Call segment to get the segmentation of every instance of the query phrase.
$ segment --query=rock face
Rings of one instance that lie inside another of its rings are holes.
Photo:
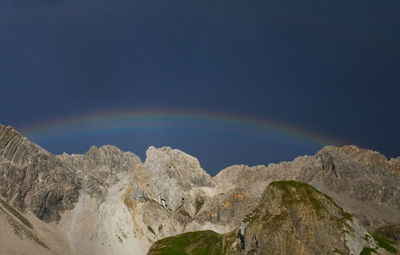
[[[270,184],[264,193],[260,205],[243,220],[239,235],[243,240],[241,254],[335,254],[360,254],[364,248],[376,249],[377,245],[372,236],[352,218],[350,214],[345,212],[329,197],[307,184],[291,181],[278,181]]]
[[[146,160],[142,167],[136,170],[136,174],[131,182],[132,188],[130,199],[135,200],[141,199],[146,200],[151,199],[161,204],[167,211],[172,212],[177,210],[185,201],[185,191],[189,191],[195,187],[214,187],[215,185],[211,178],[201,167],[197,159],[189,155],[178,150],[174,150],[169,147],[165,147],[158,149],[152,146],[146,152]]]
[[[307,183],[332,197],[340,207],[352,214],[361,225],[371,231],[383,229],[382,233],[392,236],[397,236],[390,226],[398,226],[400,222],[400,158],[388,160],[381,154],[353,146],[336,147],[326,146],[314,156],[301,156],[290,162],[251,167],[240,165],[228,167],[212,178],[201,167],[197,159],[181,151],[168,147],[156,148],[151,146],[146,152],[145,163],[131,152],[124,152],[113,146],[92,147],[84,154],[64,154],[56,156],[36,145],[12,128],[0,125],[0,198],[24,215],[36,219],[33,226],[38,236],[46,236],[50,233],[61,243],[54,248],[50,242],[45,244],[53,251],[65,250],[64,254],[145,254],[150,246],[158,240],[186,232],[211,230],[226,235],[244,227],[243,220],[269,195],[264,190],[272,181],[293,180]],[[225,246],[231,238],[236,243],[236,236],[223,237]],[[39,232],[47,226],[51,226],[51,232]],[[252,245],[251,238],[245,242]],[[250,223],[245,229],[251,230]]]
[[[191,232],[157,241],[150,249],[149,254],[244,254],[354,254],[359,254],[364,251],[379,251],[379,245],[372,235],[347,213],[335,203],[333,199],[318,191],[308,184],[292,181],[280,181],[271,183],[263,193],[261,201],[253,211],[243,219],[240,227],[232,232],[225,235],[219,235],[214,232],[207,231]]]
[[[278,180],[295,180],[308,183],[334,198],[339,205],[355,215],[362,225],[374,228],[389,224],[395,224],[400,221],[400,175],[396,173],[395,160],[387,161],[384,156],[376,152],[359,148],[355,146],[345,146],[340,148],[332,146],[326,146],[314,156],[301,156],[290,162],[283,162],[279,164],[271,164],[267,166],[250,167],[244,166],[232,166],[221,171],[214,179],[218,183],[223,183],[224,187],[241,188],[248,191],[249,195],[257,197],[261,194],[259,187],[266,187],[270,182]]]
[[[71,169],[56,157],[30,141],[12,128],[0,125],[0,195],[13,206],[24,212],[31,212],[40,219],[48,222],[60,219],[60,215],[63,211],[72,209],[78,199],[79,191],[81,186],[80,179],[75,171]]]
[[[140,158],[136,155],[130,152],[123,152],[115,146],[106,145],[99,148],[91,146],[89,151],[82,155],[80,154],[75,154],[69,155],[65,153],[57,156],[60,161],[73,168],[83,180],[85,187],[85,191],[99,199],[104,200],[108,189],[119,181],[118,175],[122,173],[134,170],[137,166],[141,164]]]

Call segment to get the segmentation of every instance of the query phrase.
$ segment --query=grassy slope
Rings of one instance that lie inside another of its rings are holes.
[[[152,246],[148,254],[151,255],[186,255],[190,254],[195,255],[222,255],[224,246],[223,236],[216,233],[212,231],[199,231],[197,232],[190,232],[175,236],[159,240]]]

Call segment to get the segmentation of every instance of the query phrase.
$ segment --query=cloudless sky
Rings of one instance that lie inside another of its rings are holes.
[[[347,143],[380,151],[388,157],[400,156],[399,118],[400,102],[400,1],[268,1],[248,0],[244,1],[144,0],[6,0],[0,2],[0,123],[11,125],[20,130],[54,120],[109,111],[162,110],[228,114],[281,123],[286,126],[304,130],[311,134],[316,133]],[[320,147],[314,144],[295,145],[270,139],[274,134],[266,134],[267,138],[249,136],[212,129],[176,127],[172,128],[157,128],[79,134],[49,139],[31,139],[52,152],[84,153],[90,145],[113,144],[136,153],[144,160],[144,151],[151,144],[158,146],[167,145],[181,149],[197,157],[206,170],[213,174],[229,164],[264,164],[292,159],[297,155],[315,153]]]

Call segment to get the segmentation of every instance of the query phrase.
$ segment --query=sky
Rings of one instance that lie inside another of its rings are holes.
[[[300,155],[316,153],[325,144],[352,144],[379,151],[389,158],[400,156],[400,99],[400,5],[400,1],[301,1],[215,0],[211,1],[139,0],[6,0],[0,2],[0,123],[10,125],[24,133],[30,139],[53,153],[84,153],[92,145],[112,144],[135,153],[145,160],[145,151],[150,145],[169,146],[182,150],[198,158],[203,168],[213,175],[223,168],[233,164],[255,165],[291,160]]]

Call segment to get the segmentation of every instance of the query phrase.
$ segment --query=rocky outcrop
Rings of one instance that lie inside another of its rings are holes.
[[[400,157],[396,157],[398,158],[392,158],[389,162],[389,169],[390,169],[395,173],[398,175],[400,175]]]
[[[67,236],[73,253],[100,254],[143,254],[155,241],[170,236],[191,231],[212,230],[220,234],[227,234],[237,230],[240,225],[243,231],[247,226],[243,225],[242,220],[258,206],[265,195],[264,190],[272,181],[293,180],[311,184],[315,188],[333,197],[340,207],[353,214],[360,224],[370,230],[385,229],[382,233],[397,234],[393,229],[384,226],[397,226],[400,221],[400,178],[399,174],[400,158],[388,160],[381,154],[353,146],[336,147],[332,146],[325,147],[314,156],[301,156],[290,162],[251,167],[240,165],[228,167],[212,178],[201,167],[197,159],[179,150],[168,147],[156,148],[152,146],[147,150],[145,162],[141,162],[138,156],[130,152],[124,152],[113,146],[108,145],[98,148],[93,146],[84,154],[64,154],[56,156],[36,145],[12,128],[0,126],[0,196],[12,206],[24,213],[31,213],[45,222],[59,222],[58,226],[66,226],[59,231]]]
[[[214,179],[216,183],[230,189],[240,188],[246,191],[244,196],[252,196],[259,199],[261,193],[259,187],[266,187],[270,182],[280,180],[294,180],[308,183],[335,198],[340,206],[351,212],[365,226],[374,229],[389,224],[400,222],[400,176],[395,173],[396,160],[387,161],[384,156],[376,152],[359,148],[355,146],[346,146],[342,147],[326,146],[314,156],[301,156],[290,162],[284,162],[277,164],[270,164],[266,167],[262,166],[255,167],[239,166],[232,166],[221,171]]]
[[[136,155],[131,152],[123,152],[118,148],[114,146],[110,145],[105,145],[98,148],[95,146],[91,146],[89,150],[84,154],[75,154],[69,155],[65,153],[57,157],[62,160],[69,163],[69,164],[82,172],[95,175],[107,181],[109,177],[112,177],[119,173],[123,172],[132,171],[135,167],[141,163],[140,158]]]
[[[140,158],[131,152],[124,152],[115,146],[105,145],[98,148],[92,145],[86,153],[82,154],[75,154],[69,155],[65,153],[57,156],[59,159],[67,165],[71,166],[83,180],[85,191],[99,199],[104,200],[107,193],[108,189],[119,181],[119,174],[125,172],[134,171],[141,163]]]
[[[148,248],[152,242],[158,239],[178,233],[184,232],[188,225],[194,222],[196,199],[199,195],[204,193],[203,189],[211,189],[215,188],[215,184],[211,177],[202,169],[197,159],[181,151],[168,147],[156,148],[152,146],[146,151],[146,161],[129,174],[129,183],[123,200],[131,215],[135,226],[134,235]]]
[[[70,238],[74,251],[78,253],[83,251],[87,254],[129,254],[133,251],[137,254],[144,254],[152,242],[160,238],[178,233],[184,232],[187,225],[193,222],[195,198],[202,189],[215,189],[215,184],[211,177],[202,169],[197,159],[181,151],[167,147],[158,148],[150,147],[146,153],[146,160],[143,164],[135,154],[121,151],[116,147],[107,145],[99,148],[91,147],[89,151],[82,155],[75,154],[71,155],[64,154],[57,156],[63,163],[72,166],[82,178],[82,190],[77,207],[73,210],[71,222],[75,222],[86,217],[82,214],[91,215],[91,220],[102,224],[89,225],[83,228],[78,227],[71,230]],[[87,232],[86,236],[91,236],[90,241],[82,241],[81,232]],[[84,247],[88,247],[85,251]]]
[[[362,222],[364,226],[370,226],[374,228],[388,224],[392,224],[400,221],[400,176],[396,174],[390,162],[382,155],[376,152],[359,148],[355,146],[346,146],[339,148],[331,146],[327,146],[321,150],[318,154],[324,153],[330,155],[333,159],[337,176],[331,175],[326,175],[319,173],[310,183],[334,197],[340,205],[352,213]]]
[[[308,184],[291,181],[280,181],[271,183],[265,191],[261,201],[254,211],[243,219],[243,229],[238,233],[244,237],[239,254],[345,254],[360,254],[365,247],[375,249],[377,245],[372,236],[345,212],[329,197],[318,191]]]
[[[66,165],[53,155],[37,145],[31,142],[25,137],[11,127],[6,127],[0,124],[0,195],[9,203],[13,206],[24,212],[31,212],[40,219],[49,222],[55,220],[59,220],[62,212],[73,208],[78,199],[79,190],[81,186],[81,182],[79,176]]]
[[[232,255],[269,254],[358,254],[362,252],[379,251],[379,245],[374,236],[361,226],[351,215],[347,213],[335,203],[333,199],[318,191],[308,184],[292,181],[278,181],[270,184],[263,194],[260,202],[254,210],[242,220],[240,227],[229,233],[222,235],[209,231],[191,232],[159,240],[150,249],[149,254],[168,254],[172,252],[178,254],[197,254],[201,252],[205,254],[228,254]]]
[[[146,151],[146,160],[144,164],[135,171],[131,184],[132,190],[130,198],[133,200],[153,200],[158,202],[167,210],[171,212],[176,211],[185,201],[185,192],[189,191],[193,188],[198,187],[214,187],[215,185],[211,178],[201,167],[197,159],[179,150],[168,147],[156,148],[152,146]]]

